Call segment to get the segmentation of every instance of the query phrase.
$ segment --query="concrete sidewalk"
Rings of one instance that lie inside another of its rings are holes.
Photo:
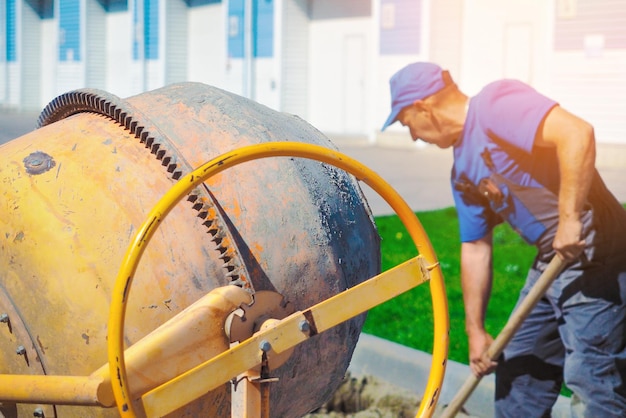
[[[454,204],[450,188],[450,173],[452,165],[452,152],[448,150],[442,150],[436,147],[410,141],[408,137],[398,138],[397,142],[378,144],[372,144],[364,141],[360,142],[331,138],[340,151],[362,163],[377,173],[394,188],[413,210],[418,211],[434,210],[453,206]],[[376,193],[363,183],[362,188],[372,211],[375,216],[386,215],[393,213],[388,204]]]
[[[405,389],[421,396],[425,388],[432,358],[430,354],[426,353],[367,334],[361,334],[349,368],[352,376],[372,375],[397,387]],[[464,411],[472,417],[489,418],[494,416],[493,404],[495,384],[494,376],[490,375],[482,379],[477,387],[464,405]],[[468,366],[460,363],[449,360],[446,367],[446,372],[438,404],[442,408],[450,403],[471,372]],[[569,404],[569,398],[560,396],[552,411],[552,418],[565,418],[570,417]]]

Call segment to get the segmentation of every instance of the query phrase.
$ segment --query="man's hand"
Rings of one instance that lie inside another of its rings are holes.
[[[558,226],[555,238],[553,242],[553,247],[557,254],[566,262],[572,261],[579,257],[585,247],[585,241],[581,239],[582,231],[582,223],[578,217],[570,220],[561,220]]]
[[[470,367],[473,373],[476,377],[481,378],[484,376],[493,372],[497,366],[497,362],[491,360],[487,354],[487,350],[494,340],[485,330],[482,331],[474,331],[468,335],[469,343],[469,353]]]

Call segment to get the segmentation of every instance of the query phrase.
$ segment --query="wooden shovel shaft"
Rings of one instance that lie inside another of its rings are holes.
[[[522,323],[545,293],[562,270],[565,264],[559,256],[554,257],[536,282],[511,316],[502,330],[489,347],[487,353],[490,359],[495,360],[499,357],[502,352]],[[477,386],[481,379],[473,374],[470,374],[451,402],[443,412],[440,418],[450,418],[455,416],[459,412],[463,405]]]

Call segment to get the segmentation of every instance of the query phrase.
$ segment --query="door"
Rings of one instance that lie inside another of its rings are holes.
[[[364,124],[366,107],[365,100],[365,71],[366,67],[365,58],[365,42],[363,34],[349,34],[344,36],[344,54],[343,95],[344,99],[343,114],[343,129],[345,134],[361,134],[365,132],[366,128]]]

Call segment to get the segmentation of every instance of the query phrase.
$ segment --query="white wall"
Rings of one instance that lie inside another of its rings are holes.
[[[224,75],[226,71],[226,44],[224,40],[226,36],[226,21],[225,2],[218,4],[212,4],[194,8],[190,10],[188,18],[188,28],[189,32],[188,39],[188,80],[200,82],[218,87],[224,88]]]
[[[280,109],[286,112],[295,114],[304,119],[308,120],[308,79],[310,70],[308,65],[309,55],[309,41],[310,33],[307,0],[284,0],[280,9],[280,19],[277,27],[280,32],[276,37],[278,54],[281,67],[279,74],[279,86],[281,97]]]
[[[368,131],[367,125],[371,124],[370,108],[367,104],[368,92],[371,87],[373,35],[370,18],[353,18],[351,19],[329,19],[312,21],[310,28],[309,85],[308,121],[322,131],[342,134],[363,133]],[[363,124],[362,132],[354,132],[354,127]],[[352,52],[346,51],[351,47]]]
[[[31,110],[38,110],[40,106],[41,76],[40,78],[41,68],[41,26],[39,17],[32,7],[24,2],[22,4],[22,27],[20,31],[22,53],[20,58],[22,71],[20,76],[21,80],[20,104],[25,108]]]
[[[7,73],[7,65],[4,60],[0,60],[0,107],[6,103],[8,94],[7,83],[8,76]]]
[[[109,89],[106,82],[107,62],[107,50],[106,37],[107,13],[99,2],[95,0],[87,0],[84,2],[85,10],[84,31],[85,35],[83,39],[85,55],[85,87],[94,88],[104,90]]]
[[[379,32],[380,0],[371,0],[371,16],[349,17],[332,13],[336,5],[333,1],[275,0],[275,45],[273,58],[257,59],[254,65],[254,88],[252,98],[275,109],[281,109],[281,100],[289,99],[290,108],[319,129],[330,134],[364,135],[374,140],[390,109],[388,80],[393,73],[410,62],[421,60],[442,60],[444,66],[451,66],[452,75],[465,93],[474,94],[491,81],[505,77],[519,78],[560,101],[562,105],[595,125],[599,142],[625,142],[626,122],[626,50],[613,49],[590,55],[587,51],[553,51],[553,37],[556,0],[424,0],[423,20],[417,23],[422,29],[420,55],[379,55]],[[220,3],[187,9],[187,80],[207,83],[241,95],[247,93],[244,63],[242,59],[229,59],[227,51],[227,0]],[[130,0],[127,12],[106,13],[106,90],[123,98],[162,86],[165,81],[164,46],[165,27],[161,23],[160,59],[155,62],[132,61],[132,3],[139,0]],[[42,107],[59,94],[86,85],[84,62],[57,63],[59,31],[57,19],[45,19],[41,22],[41,70],[39,74]],[[20,78],[24,73],[19,48],[17,63],[0,62],[0,104],[18,107],[21,103]],[[285,10],[298,12],[297,30],[285,23]],[[288,54],[297,47],[290,35],[305,43],[296,62]],[[406,132],[396,124],[389,128],[390,132]],[[165,0],[161,0],[161,19],[165,18]],[[453,35],[445,28],[455,28]]]
[[[59,34],[57,21],[54,19],[45,19],[41,21],[41,70],[40,74],[41,80],[41,110],[57,96],[56,85],[55,81],[57,77],[57,70],[56,65],[58,54],[58,40]]]
[[[626,50],[605,50],[598,56],[589,56],[583,51],[569,51],[555,52],[552,64],[552,83],[549,92],[561,105],[569,111],[583,118],[594,125],[597,142],[608,143],[626,143]]]
[[[137,92],[137,89],[131,86],[131,79],[129,76],[129,69],[132,63],[132,43],[133,39],[132,26],[132,12],[116,12],[114,13],[107,13],[106,24],[107,72],[106,70],[107,80],[106,79],[107,90],[111,93],[123,97],[127,97]]]
[[[391,55],[379,56],[378,36],[376,36],[376,44],[375,48],[376,58],[376,66],[377,70],[375,76],[372,103],[374,104],[372,122],[370,129],[372,132],[379,133],[391,110],[391,99],[389,85],[390,78],[399,70],[410,63],[420,61],[431,61],[430,51],[431,39],[431,27],[439,26],[439,22],[431,22],[431,5],[429,0],[423,0],[423,6],[422,21],[418,23],[422,29],[421,34],[422,43],[419,54]],[[410,140],[407,129],[398,123],[395,123],[387,128],[385,132],[396,134],[402,133],[406,135],[408,144]],[[373,30],[377,32],[379,29],[379,18],[380,12],[376,6],[373,11]],[[449,19],[450,14],[445,14],[444,18]],[[417,142],[418,145],[422,143]]]
[[[586,4],[585,8],[577,7],[577,2],[558,2],[554,9],[555,39],[555,50],[551,56],[550,76],[552,81],[549,92],[563,107],[593,124],[597,142],[611,144],[626,144],[626,121],[624,117],[626,113],[626,28],[626,8],[623,2],[608,0],[595,0]],[[598,153],[598,159],[602,161],[602,153]],[[618,158],[616,162],[625,163]]]
[[[549,84],[548,63],[552,46],[550,33],[552,26],[551,22],[553,2],[544,0],[508,0],[504,2],[499,0],[466,0],[464,5],[462,47],[462,73],[455,77],[463,90],[470,95],[477,93],[486,83],[503,78],[515,78],[528,83],[541,90],[545,90]]]
[[[437,23],[430,25],[430,33],[429,54],[432,60],[448,70],[453,77],[460,76],[461,70],[461,52],[463,36],[463,13],[465,6],[465,0],[437,0],[430,3],[430,11],[429,22]]]
[[[21,104],[20,100],[21,96],[21,87],[20,83],[21,71],[21,66],[19,61],[15,62],[11,62],[7,63],[7,74],[6,72],[8,90],[6,96],[5,105],[12,108],[18,108]]]
[[[257,58],[254,63],[254,92],[253,99],[258,102],[279,111],[280,99],[278,84],[279,74],[278,58],[274,57],[272,58]]]

